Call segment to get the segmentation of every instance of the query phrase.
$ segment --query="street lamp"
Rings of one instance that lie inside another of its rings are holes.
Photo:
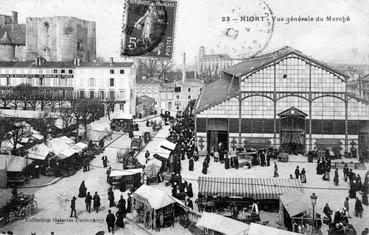
[[[311,202],[313,207],[313,227],[314,231],[316,229],[315,216],[315,208],[317,200],[318,197],[314,194],[316,193],[314,193],[309,197],[311,198]]]

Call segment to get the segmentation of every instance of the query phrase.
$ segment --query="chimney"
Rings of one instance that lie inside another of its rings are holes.
[[[18,24],[18,12],[14,11],[10,12],[12,13],[12,17],[11,15],[12,21],[12,25],[14,25]]]
[[[183,64],[182,79],[182,83],[184,84],[186,80],[186,70],[187,72],[186,65],[186,53],[183,53]]]

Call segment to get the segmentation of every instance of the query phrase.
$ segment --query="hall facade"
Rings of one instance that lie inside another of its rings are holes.
[[[195,107],[195,120],[196,142],[200,155],[210,151],[221,142],[226,145],[230,153],[235,152],[237,147],[265,148],[270,146],[281,147],[289,151],[305,152],[318,147],[330,147],[343,153],[355,148],[359,153],[368,148],[369,144],[369,104],[347,91],[346,83],[348,76],[330,67],[324,63],[305,55],[301,52],[290,47],[286,47],[271,53],[262,55],[235,65],[222,72],[221,78],[205,87],[200,95]]]

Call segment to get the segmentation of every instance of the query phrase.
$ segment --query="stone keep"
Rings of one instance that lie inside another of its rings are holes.
[[[96,59],[96,26],[95,22],[78,19],[74,17],[64,17],[59,16],[55,17],[30,17],[26,19],[26,59],[32,60],[39,56],[43,57],[49,61],[59,61],[72,60],[77,57],[81,58],[85,61],[90,61]]]

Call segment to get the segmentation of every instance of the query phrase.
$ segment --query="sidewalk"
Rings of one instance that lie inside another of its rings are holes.
[[[64,177],[58,177],[48,182],[43,183],[39,184],[32,185],[32,180],[33,180],[35,179],[31,179],[31,183],[28,185],[24,185],[16,187],[19,188],[34,188],[45,187],[56,183],[61,179]]]
[[[158,117],[160,117],[160,113],[159,115],[150,115],[145,117],[141,119],[133,119],[134,122],[146,122],[148,120]]]

